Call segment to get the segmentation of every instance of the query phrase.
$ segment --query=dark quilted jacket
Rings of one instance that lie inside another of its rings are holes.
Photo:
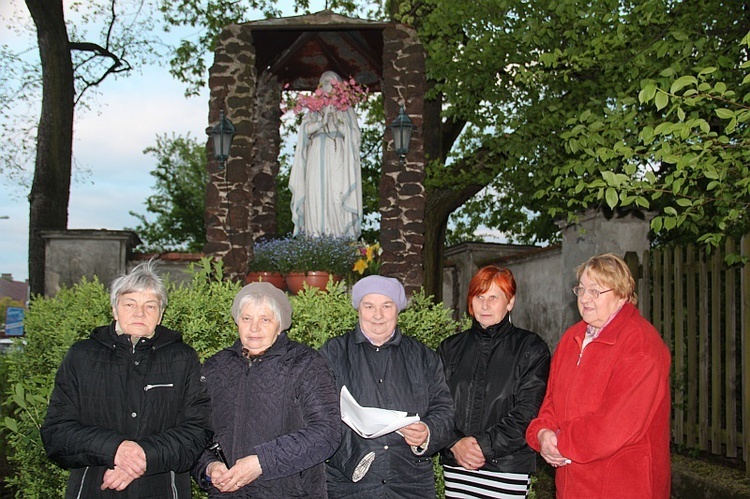
[[[208,488],[210,497],[233,498],[291,498],[298,497],[327,498],[324,462],[339,445],[341,434],[338,398],[332,374],[321,355],[309,347],[290,340],[283,332],[271,347],[261,356],[251,361],[243,357],[239,340],[232,346],[219,352],[205,362],[203,370],[213,407],[212,421],[216,440],[223,449],[230,467],[239,459],[248,455],[257,455],[263,472],[257,480],[234,493],[222,494],[205,481],[205,470],[209,463],[217,459],[207,450],[194,468],[194,476],[204,488]]]
[[[345,385],[360,405],[417,413],[430,430],[429,445],[423,454],[416,455],[402,437],[394,432],[374,439],[364,439],[346,426],[341,445],[328,464],[330,497],[387,498],[425,498],[434,499],[436,495],[433,469],[431,456],[444,446],[454,425],[454,411],[453,402],[445,380],[442,365],[436,353],[415,339],[403,335],[397,327],[394,337],[380,347],[371,345],[358,326],[355,330],[327,341],[320,350],[333,367],[338,388]],[[375,458],[367,474],[357,483],[351,481],[354,466],[369,452],[375,452]]]
[[[116,335],[113,324],[96,328],[88,339],[75,344],[69,349],[57,374],[47,414],[40,433],[49,458],[71,471],[66,498],[190,498],[190,480],[189,471],[209,440],[210,404],[204,385],[201,381],[200,363],[196,352],[183,342],[179,333],[158,325],[152,339],[143,339],[133,348],[128,337]],[[147,474],[132,482],[124,491],[100,490],[105,470],[114,467],[114,457],[120,443],[126,439],[137,442],[145,451],[147,460]]]

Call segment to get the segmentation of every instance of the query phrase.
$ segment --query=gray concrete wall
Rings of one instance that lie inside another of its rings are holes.
[[[575,269],[593,255],[605,253],[614,253],[624,258],[626,253],[630,251],[641,256],[651,246],[648,237],[651,214],[637,212],[607,214],[591,210],[582,215],[576,225],[561,224],[562,234],[562,272],[560,276],[563,293],[572,295],[571,288],[576,285]],[[570,325],[581,319],[574,299],[563,306],[562,323]]]
[[[63,287],[70,287],[78,283],[84,277],[90,281],[96,276],[107,289],[115,278],[130,270],[139,263],[155,258],[158,262],[156,269],[161,277],[177,284],[189,281],[192,277],[189,271],[190,264],[199,262],[203,254],[196,253],[133,254],[132,249],[140,243],[138,236],[131,231],[95,230],[82,230],[50,231],[41,232],[45,243],[45,296],[53,297]]]
[[[128,257],[133,247],[140,243],[138,236],[132,231],[97,230],[82,230],[42,231],[41,236],[45,242],[45,296],[54,296],[63,286],[70,287],[77,283],[84,277],[90,280],[95,276],[107,287],[116,277],[125,272]]]
[[[562,250],[556,245],[543,251],[534,252],[527,257],[512,257],[505,260],[503,265],[512,271],[517,283],[516,303],[511,313],[511,318],[514,324],[520,327],[537,333],[551,346],[555,346],[567,326],[562,321],[562,311],[566,301],[574,301],[575,296],[569,291],[569,297],[564,293],[559,276],[562,266]]]

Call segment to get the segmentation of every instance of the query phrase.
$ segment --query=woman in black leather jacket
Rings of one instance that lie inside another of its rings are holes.
[[[456,406],[455,426],[451,440],[441,453],[441,461],[444,466],[446,497],[518,497],[528,493],[529,475],[536,467],[535,455],[525,442],[525,430],[537,413],[545,394],[550,358],[548,346],[537,334],[516,327],[511,323],[510,312],[515,304],[516,282],[509,269],[489,265],[479,270],[469,283],[468,312],[473,318],[472,328],[443,340],[438,350],[445,369],[446,379]]]

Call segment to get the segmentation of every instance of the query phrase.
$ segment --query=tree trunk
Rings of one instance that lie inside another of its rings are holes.
[[[470,163],[464,160],[458,162],[447,167],[446,178],[458,178],[459,172],[467,168],[477,173],[472,177],[477,181],[457,188],[427,188],[427,195],[425,215],[425,244],[423,254],[424,276],[424,288],[427,294],[433,296],[436,302],[442,301],[442,285],[445,235],[449,216],[472,197],[489,184],[491,178],[487,177],[486,152],[481,148],[470,159]]]
[[[445,240],[449,216],[488,184],[492,178],[487,176],[486,153],[485,149],[479,149],[473,157],[456,162],[446,167],[445,178],[459,178],[461,170],[470,169],[478,173],[472,177],[474,182],[459,187],[452,185],[442,188],[426,186],[425,229],[425,240],[423,252],[423,260],[424,276],[423,287],[427,295],[432,296],[436,302],[442,301],[442,292]],[[445,166],[448,154],[465,125],[465,121],[441,122],[442,99],[438,97],[434,99],[425,101],[424,120],[424,144],[427,161],[436,161]]]
[[[26,0],[26,4],[36,25],[43,81],[43,91],[42,106],[37,134],[37,146],[34,175],[30,196],[29,237],[29,251],[28,256],[30,293],[35,294],[44,293],[45,253],[44,242],[40,236],[40,230],[63,230],[67,228],[71,173],[74,101],[75,95],[72,63],[68,36],[65,24],[62,0]]]

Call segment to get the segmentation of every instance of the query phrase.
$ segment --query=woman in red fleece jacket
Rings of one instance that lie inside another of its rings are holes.
[[[553,356],[546,395],[537,418],[532,421],[526,432],[527,443],[556,469],[557,498],[668,498],[670,494],[670,394],[669,381],[671,354],[655,328],[641,316],[636,306],[635,282],[625,262],[614,254],[605,254],[593,257],[577,268],[578,285],[572,288],[583,320],[566,330]]]

